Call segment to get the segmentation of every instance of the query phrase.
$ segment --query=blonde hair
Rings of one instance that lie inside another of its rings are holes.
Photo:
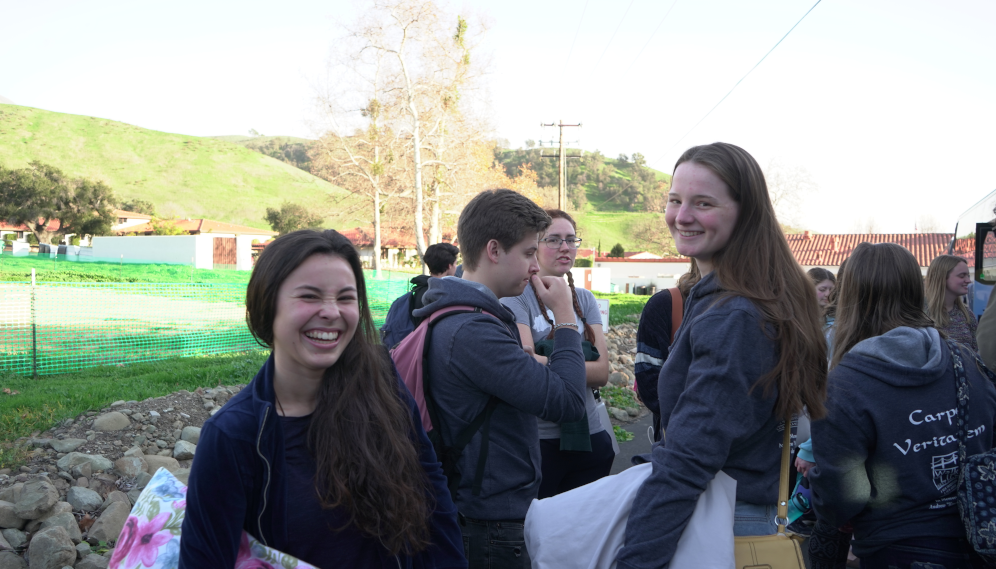
[[[944,306],[947,287],[947,280],[951,272],[961,263],[967,263],[966,259],[952,255],[939,255],[930,263],[924,283],[927,313],[938,328],[947,328],[950,324],[950,317]],[[968,320],[972,320],[971,314],[960,296],[956,296],[954,306],[963,313]]]

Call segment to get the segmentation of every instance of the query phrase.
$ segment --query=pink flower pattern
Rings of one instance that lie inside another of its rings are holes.
[[[159,555],[159,548],[172,539],[172,534],[169,530],[164,531],[163,528],[170,517],[170,513],[161,513],[148,522],[143,522],[130,516],[126,525],[130,526],[126,541],[128,551],[122,553],[123,558],[126,554],[125,565],[133,568],[133,563],[137,561],[147,568],[154,565]],[[119,549],[115,548],[114,557],[117,557]],[[131,524],[134,518],[135,523]]]
[[[249,537],[247,533],[243,532],[235,565],[235,569],[275,569],[271,564],[263,560],[256,558],[252,558],[252,553],[249,541]]]

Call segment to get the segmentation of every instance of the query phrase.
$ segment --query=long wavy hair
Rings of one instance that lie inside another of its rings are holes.
[[[919,328],[931,327],[935,324],[924,311],[924,289],[919,265],[912,253],[898,244],[888,243],[860,243],[848,259],[839,281],[839,293],[835,326],[834,347],[830,368],[836,367],[847,352],[862,340],[883,334],[899,326]]]
[[[938,328],[947,328],[951,322],[949,314],[945,309],[944,304],[947,288],[947,280],[951,272],[961,263],[967,263],[965,258],[952,255],[940,255],[932,260],[928,268],[924,283],[927,313],[933,320]],[[972,315],[960,296],[956,296],[954,307],[962,312],[969,321],[973,320]]]
[[[595,342],[595,336],[593,328],[588,324],[579,302],[572,273],[569,270],[566,275],[572,295],[573,305],[575,313],[581,320],[584,326],[583,335],[585,340],[594,344]],[[567,213],[558,209],[546,209],[545,212],[551,219],[566,219],[572,226],[575,232],[577,231],[577,225],[573,218]],[[554,335],[554,321],[549,317],[546,307],[534,288],[533,291],[542,315],[552,327],[547,339],[553,339]]]
[[[793,256],[775,214],[761,168],[750,154],[738,146],[719,142],[688,149],[678,160],[674,169],[688,161],[709,169],[724,182],[739,206],[739,213],[728,243],[713,256],[712,262],[725,298],[740,296],[750,300],[774,328],[779,358],[773,369],[756,383],[768,394],[773,386],[777,388],[776,414],[782,417],[801,412],[805,405],[811,418],[818,419],[825,415],[826,383],[826,343],[822,331],[822,320],[813,285]]]
[[[299,230],[280,237],[264,249],[251,275],[246,298],[248,327],[259,343],[273,349],[273,323],[277,309],[277,294],[284,279],[314,254],[339,257],[348,263],[355,275],[359,309],[358,329],[337,362],[325,371],[308,434],[308,445],[317,465],[315,489],[323,508],[341,508],[346,514],[347,523],[342,527],[355,526],[363,533],[376,539],[393,554],[418,552],[429,546],[429,519],[432,507],[427,476],[419,461],[412,416],[399,391],[399,385],[387,352],[379,345],[371,316],[360,259],[351,242],[336,231]]]

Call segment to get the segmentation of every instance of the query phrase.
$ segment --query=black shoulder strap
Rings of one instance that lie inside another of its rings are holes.
[[[423,347],[423,381],[423,395],[429,417],[433,427],[429,437],[436,451],[437,459],[441,462],[444,474],[447,478],[451,496],[455,503],[461,477],[457,467],[464,449],[478,431],[482,430],[481,447],[472,492],[474,496],[480,495],[489,443],[490,419],[499,401],[498,397],[491,395],[484,409],[465,429],[458,434],[451,446],[447,446],[441,436],[443,425],[440,414],[431,393],[431,375],[429,371],[429,350],[433,327],[441,320],[452,315],[484,312],[478,307],[473,310],[456,310],[442,314],[429,322]]]

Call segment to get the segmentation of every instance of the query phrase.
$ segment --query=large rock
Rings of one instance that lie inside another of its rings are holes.
[[[65,453],[72,452],[87,442],[85,439],[68,438],[63,440],[56,439],[52,439],[49,444],[56,452]]]
[[[25,533],[17,529],[5,529],[1,532],[5,539],[14,549],[18,549],[27,544],[27,538]]]
[[[27,565],[21,557],[11,552],[0,552],[0,569],[26,569]]]
[[[97,431],[119,431],[127,428],[130,424],[129,418],[125,415],[117,411],[113,411],[99,416],[94,420],[93,429]]]
[[[24,531],[30,534],[40,529],[44,521],[53,516],[63,513],[72,513],[72,507],[68,502],[60,501],[55,504],[43,517],[29,521],[25,526]]]
[[[90,466],[92,471],[109,470],[114,465],[111,461],[99,454],[95,455],[87,454],[76,452],[71,452],[57,461],[57,465],[60,470],[69,471],[75,467],[87,464]]]
[[[137,476],[148,468],[147,462],[143,458],[129,457],[123,457],[116,460],[114,464],[114,467],[122,476],[132,478]]]
[[[72,513],[65,512],[46,518],[41,524],[41,529],[43,530],[49,527],[62,527],[67,533],[74,544],[80,543],[82,537],[78,522]]]
[[[0,529],[13,528],[19,530],[24,527],[26,521],[15,513],[15,504],[5,501],[0,501]]]
[[[7,541],[5,537],[3,537],[1,533],[0,536],[0,551],[13,549],[12,545]]]
[[[19,482],[0,491],[0,501],[6,501],[11,503],[15,503],[19,500],[21,491],[24,485],[23,483]]]
[[[188,460],[193,459],[196,451],[196,444],[194,444],[184,440],[176,441],[173,453],[173,457],[178,460]]]
[[[131,508],[129,504],[125,502],[112,502],[100,516],[90,529],[88,533],[88,538],[92,538],[100,541],[109,541],[117,539],[129,515]]]
[[[45,479],[36,479],[24,483],[19,500],[15,503],[14,513],[22,519],[33,520],[40,518],[47,514],[58,501],[59,494],[55,486]]]
[[[67,493],[67,500],[73,508],[74,511],[85,511],[89,512],[96,511],[102,504],[104,500],[98,493],[88,488],[76,486],[69,489]]]
[[[116,490],[109,493],[98,512],[102,512],[114,502],[122,502],[131,507],[131,503],[126,493]]]
[[[187,426],[182,429],[182,430],[180,439],[192,443],[196,445],[198,443],[201,430],[201,427]]]
[[[174,472],[180,468],[178,460],[174,458],[166,456],[150,455],[146,455],[145,459],[148,465],[148,473],[154,475],[161,467],[167,469],[170,473]]]
[[[75,569],[108,569],[109,559],[103,556],[95,554],[89,554],[81,560],[75,565]]]
[[[76,552],[75,547],[70,537],[63,527],[53,526],[41,530],[34,535],[28,547],[28,556],[30,560],[30,569],[61,569],[66,566],[72,566],[76,560]]]
[[[615,386],[626,386],[626,378],[625,374],[618,372],[614,372],[609,375],[609,383]]]

